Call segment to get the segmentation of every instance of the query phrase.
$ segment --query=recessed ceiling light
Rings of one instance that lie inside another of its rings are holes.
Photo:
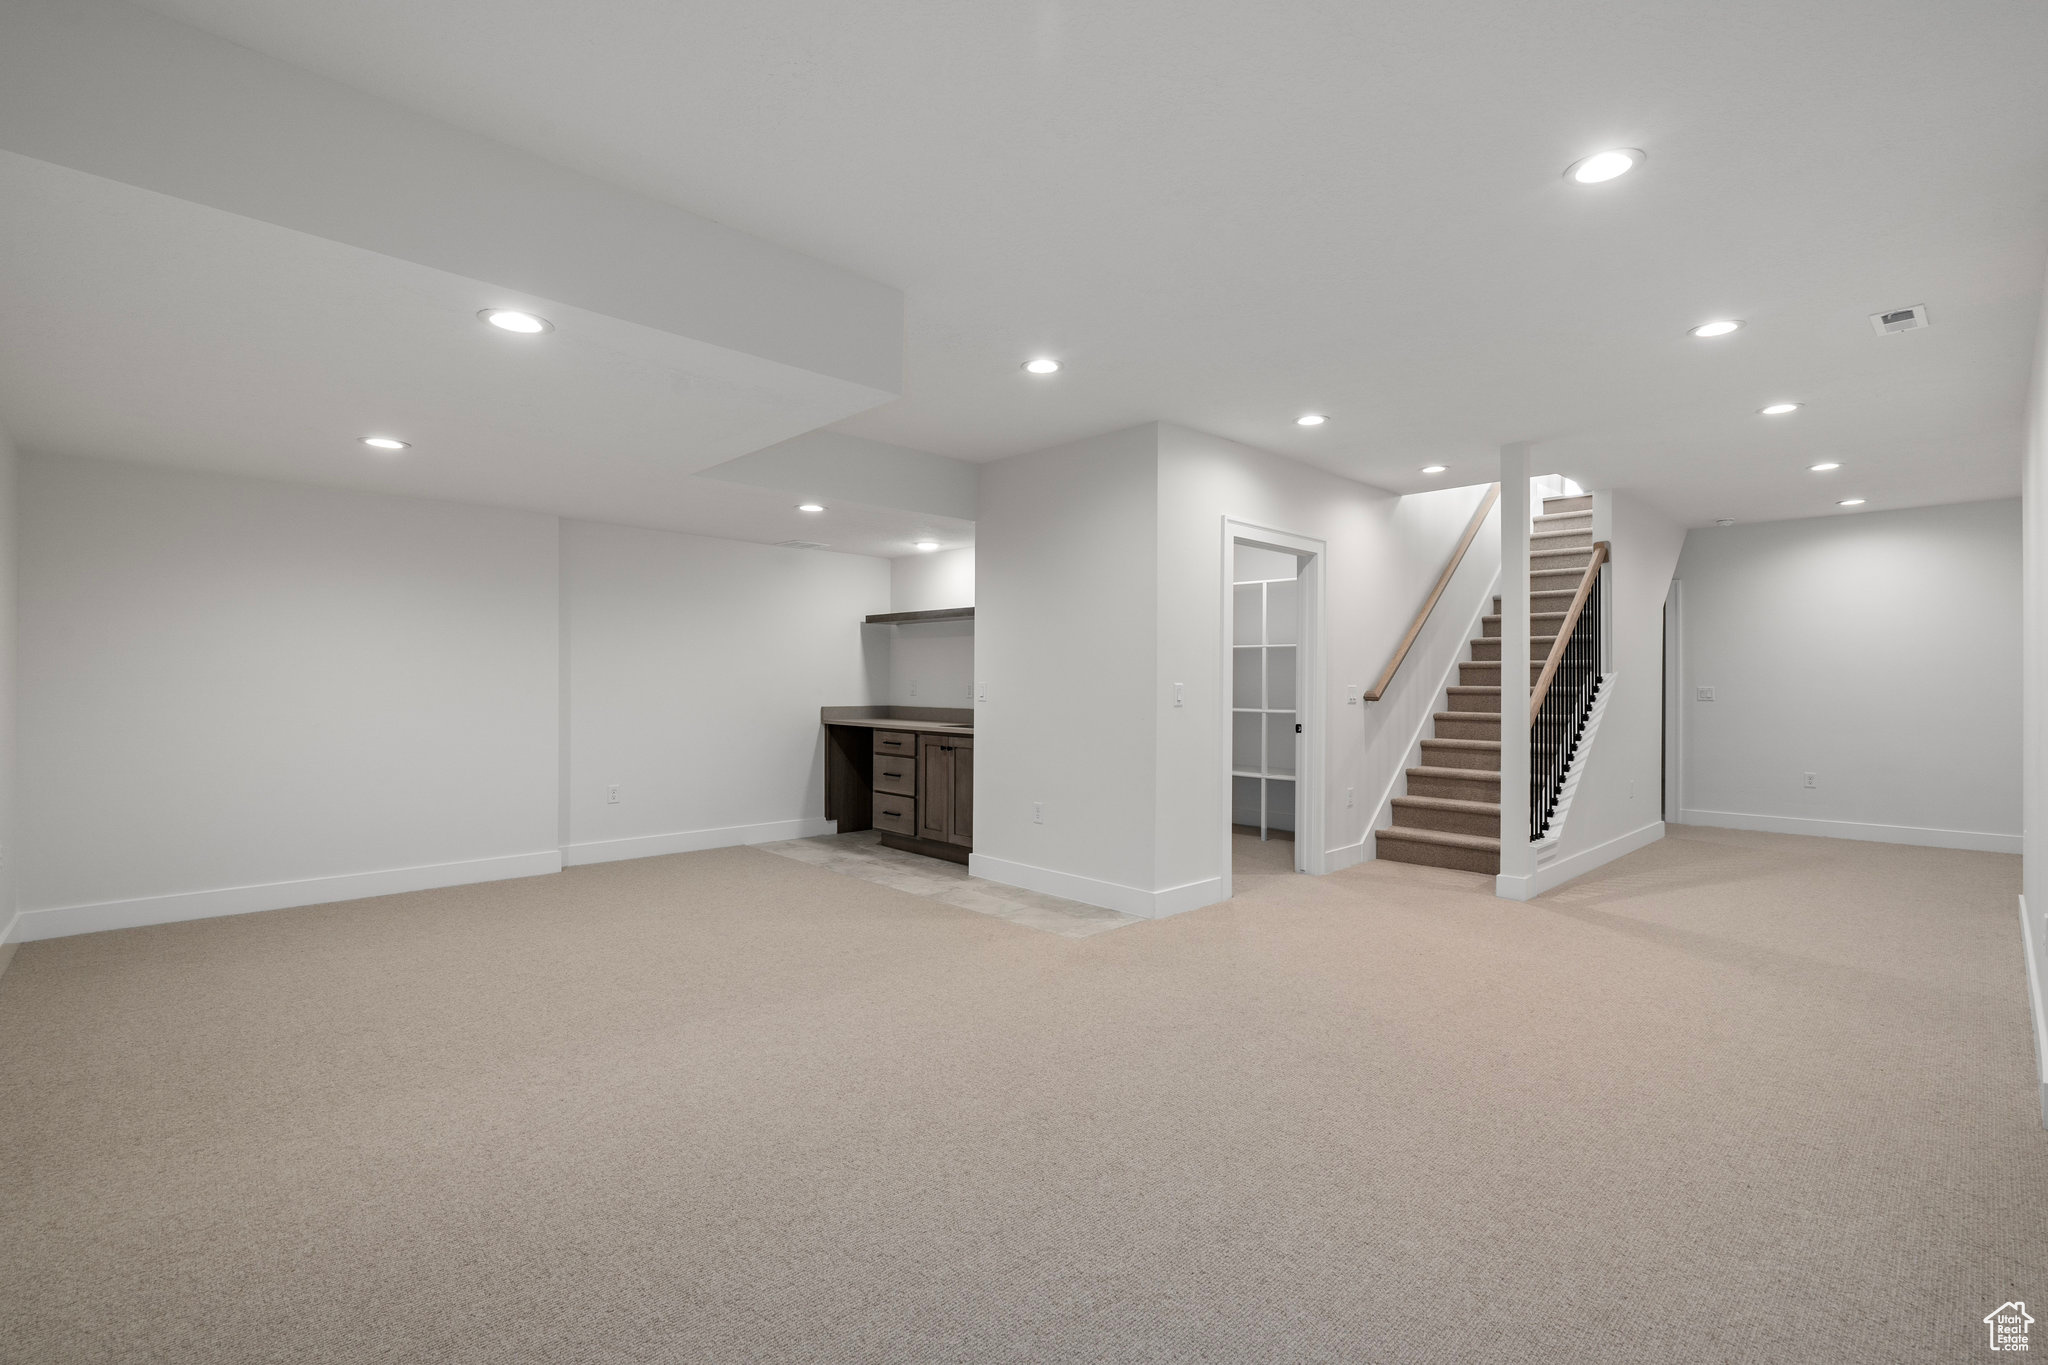
[[[1722,527],[1727,527],[1736,524],[1734,519],[1730,518],[1722,518],[1716,520],[1716,525]]]
[[[1864,505],[1866,500],[1860,497],[1840,500],[1837,505],[1847,507],[1851,507]]]
[[[481,319],[500,329],[523,335],[541,334],[552,330],[552,324],[545,319],[533,314],[517,310],[503,309],[484,309],[477,314]]]
[[[366,436],[359,439],[361,443],[376,449],[388,451],[395,451],[409,448],[410,443],[393,438],[377,436]]]
[[[1689,334],[1698,338],[1715,338],[1733,333],[1744,325],[1743,320],[1721,319],[1707,322],[1691,328]]]
[[[1317,413],[1308,413],[1300,416],[1296,419],[1297,425],[1305,427],[1313,427],[1323,425],[1328,419],[1325,415]]]
[[[1439,464],[1432,465],[1423,467],[1420,472],[1427,474],[1439,474],[1447,471],[1447,466]]]
[[[927,552],[936,551],[939,547],[938,541],[920,541],[915,543],[915,548],[922,552]]]
[[[1645,153],[1638,149],[1613,149],[1585,157],[1566,168],[1565,175],[1576,183],[1595,184],[1611,180],[1630,172],[1645,159]]]
[[[813,502],[798,505],[797,510],[809,513],[820,513],[827,509],[822,505]]]
[[[1776,416],[1789,414],[1799,409],[1803,405],[1795,402],[1782,402],[1770,404],[1760,409],[1762,415]]]
[[[1840,462],[1830,461],[1824,461],[1809,466],[1810,472],[1830,472],[1841,468]]]
[[[1029,373],[1036,375],[1048,375],[1058,372],[1062,366],[1058,361],[1049,357],[1037,357],[1026,362],[1022,368]]]

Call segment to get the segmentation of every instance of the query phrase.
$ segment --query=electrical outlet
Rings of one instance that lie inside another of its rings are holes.
[[[1176,682],[1173,686],[1173,706],[1179,708],[1184,706],[1184,684]]]
[[[1696,702],[1711,702],[1715,700],[1715,689],[1711,686],[1696,687]]]
[[[1033,822],[1036,824],[1044,824],[1043,802],[1033,802]]]
[[[1355,807],[1355,788],[1347,787],[1345,793],[1345,807],[1348,809]]]
[[[919,684],[917,679],[912,678],[909,683],[909,695],[915,698],[918,694]]]
[[[1359,701],[1359,687],[1355,684],[1347,685],[1347,705],[1357,705]]]
[[[1631,801],[1635,800],[1636,790],[1636,783],[1634,779],[1631,779],[1628,786],[1628,796]]]
[[[620,786],[617,784],[611,784],[607,786],[607,804],[618,804],[620,801]]]
[[[1808,789],[1815,789],[1817,785],[1816,773],[1808,771],[1804,773],[1804,787]]]

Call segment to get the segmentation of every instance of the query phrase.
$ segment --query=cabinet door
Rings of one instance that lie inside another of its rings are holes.
[[[969,739],[953,740],[950,807],[951,817],[948,839],[952,843],[971,846],[973,837],[973,741]]]
[[[949,836],[949,821],[954,783],[954,753],[942,736],[923,735],[918,738],[918,836],[945,842]]]

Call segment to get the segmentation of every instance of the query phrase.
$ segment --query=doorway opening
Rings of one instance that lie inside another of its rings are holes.
[[[1323,549],[1320,541],[1226,521],[1225,592],[1226,799],[1223,864],[1226,886],[1242,875],[1322,871],[1322,657]]]

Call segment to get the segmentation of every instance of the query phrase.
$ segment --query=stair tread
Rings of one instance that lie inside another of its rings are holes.
[[[1497,770],[1444,767],[1424,764],[1406,769],[1408,777],[1442,778],[1483,781],[1499,783],[1500,775]]]
[[[1484,802],[1438,797],[1404,795],[1393,798],[1391,804],[1451,812],[1498,815],[1501,805],[1497,802]]]
[[[1469,750],[1500,749],[1502,741],[1496,740],[1464,739],[1460,738],[1431,738],[1421,741],[1426,747],[1431,745]]]
[[[1454,694],[1493,695],[1499,695],[1502,689],[1497,685],[1468,685],[1456,684],[1448,687],[1448,692]]]
[[[1498,713],[1442,711],[1433,714],[1433,719],[1438,722],[1453,721],[1460,723],[1484,723],[1499,724]]]
[[[1421,828],[1396,826],[1375,831],[1378,838],[1394,838],[1414,842],[1469,849],[1479,851],[1498,852],[1501,843],[1497,836],[1467,835]]]

